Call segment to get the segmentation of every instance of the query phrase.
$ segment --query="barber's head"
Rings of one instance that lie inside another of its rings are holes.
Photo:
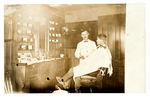
[[[104,45],[106,41],[107,36],[103,34],[99,34],[97,37],[97,45]]]
[[[87,41],[88,40],[89,32],[87,31],[83,31],[82,33],[81,31],[81,36],[83,39],[83,40]]]

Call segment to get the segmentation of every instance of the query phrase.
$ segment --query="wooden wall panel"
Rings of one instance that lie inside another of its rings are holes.
[[[79,60],[76,58],[75,57],[74,53],[75,55],[75,50],[77,49],[66,49],[64,50],[65,56],[66,57],[68,57],[69,63],[69,67],[73,67],[78,65],[79,64]]]
[[[97,29],[98,22],[96,21],[85,21],[83,22],[79,22],[67,23],[66,26],[67,26],[69,30],[67,34],[66,33],[65,38],[64,47],[70,49],[76,49],[77,43],[80,43],[78,42],[82,41],[81,32],[85,31],[86,30],[88,31],[90,35],[89,34],[89,39],[94,40],[92,41],[96,41],[96,39],[98,28]]]
[[[98,19],[98,34],[102,34],[102,33],[106,35],[107,35],[107,43],[112,55],[112,65],[113,63],[114,72],[111,78],[108,78],[111,80],[105,79],[104,80],[103,86],[106,88],[122,88],[122,91],[124,91],[124,57],[125,59],[124,54],[125,56],[124,51],[125,53],[124,45],[125,23],[125,14],[115,14],[117,15],[100,16]]]

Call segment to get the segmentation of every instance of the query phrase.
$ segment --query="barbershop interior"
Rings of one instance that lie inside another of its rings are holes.
[[[88,38],[96,43],[97,35],[102,34],[106,34],[106,41],[107,45],[110,50],[112,56],[112,60],[113,74],[109,77],[104,75],[101,81],[97,79],[99,79],[97,75],[90,77],[81,77],[81,82],[80,93],[124,93],[125,91],[124,87],[125,87],[125,51],[125,38],[126,4],[19,4],[17,5],[5,5],[4,8],[4,89],[5,93],[53,93],[56,91],[61,90],[61,92],[70,93],[76,93],[74,85],[74,80],[72,79],[71,83],[67,89],[62,89],[56,86],[58,83],[55,76],[62,76],[72,67],[76,67],[79,63],[79,59],[75,57],[75,53],[78,42],[82,41],[81,32],[86,31],[90,32]]]

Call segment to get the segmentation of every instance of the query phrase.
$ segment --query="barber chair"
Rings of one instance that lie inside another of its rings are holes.
[[[99,70],[95,72],[85,75],[81,76],[79,79],[75,80],[75,84],[77,80],[81,80],[79,81],[80,83],[80,87],[90,88],[88,89],[90,89],[90,93],[94,92],[93,91],[93,88],[96,88],[100,91],[102,88],[102,83],[103,75],[104,77],[107,71],[107,69],[102,67],[103,68],[99,68]],[[78,92],[83,92],[79,89],[75,89],[77,93]]]
[[[81,76],[75,79],[75,83],[73,80],[74,79],[70,79],[66,82],[65,86],[60,85],[62,84],[57,84],[55,88],[58,90],[63,90],[61,89],[68,90],[71,88],[75,88],[75,92],[80,93],[82,92],[80,87],[82,87],[90,89],[90,93],[94,92],[93,91],[93,87],[94,88],[98,89],[99,92],[102,88],[102,80],[105,75],[106,75],[107,69],[105,68],[99,68],[97,71],[86,75]]]

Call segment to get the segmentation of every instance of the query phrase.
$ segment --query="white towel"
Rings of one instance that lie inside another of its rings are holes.
[[[81,62],[80,61],[79,65],[73,68],[74,75],[73,78],[87,74],[97,71],[100,67],[103,67],[108,68],[108,72],[111,76],[112,72],[112,61],[111,54],[108,48],[108,47],[106,48],[99,48],[93,52],[90,56]]]

